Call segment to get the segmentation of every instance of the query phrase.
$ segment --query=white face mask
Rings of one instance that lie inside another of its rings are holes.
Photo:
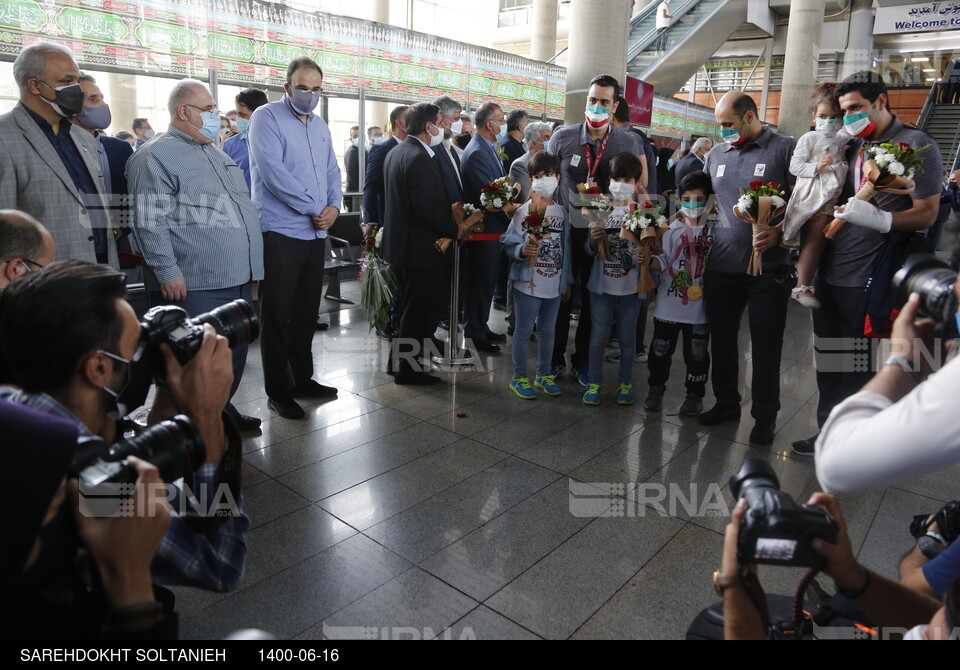
[[[452,122],[450,126],[450,130],[453,135],[456,136],[461,134],[463,129],[464,122],[461,120],[457,120],[459,121]]]
[[[842,119],[833,119],[817,118],[815,121],[815,129],[826,137],[833,137],[839,131],[843,124]]]
[[[155,131],[152,129],[148,129],[144,132],[144,136],[148,141],[151,139],[155,136]]]
[[[553,195],[558,186],[558,178],[553,175],[535,178],[531,181],[531,190],[542,197],[549,197]]]
[[[617,201],[625,200],[632,196],[635,190],[635,185],[621,182],[611,181],[609,185],[609,191],[611,196]]]
[[[438,146],[443,143],[444,135],[441,128],[437,128],[438,131],[437,134],[431,134],[430,141],[430,146],[434,147]],[[426,132],[430,133],[429,128]]]

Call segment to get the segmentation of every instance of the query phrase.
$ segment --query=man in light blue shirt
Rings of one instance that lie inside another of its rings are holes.
[[[247,145],[247,133],[249,126],[249,121],[254,111],[259,107],[269,103],[266,93],[258,89],[249,88],[241,91],[235,98],[237,113],[236,123],[239,133],[229,138],[223,143],[222,150],[235,161],[243,171],[248,190],[251,189],[251,183],[249,153]]]
[[[324,262],[324,239],[337,217],[342,199],[341,173],[334,152],[330,131],[324,120],[313,113],[322,92],[323,72],[310,58],[297,58],[289,64],[284,98],[258,108],[251,118],[248,134],[253,199],[259,210],[264,240],[265,275],[260,290],[261,314],[261,349],[268,406],[285,418],[300,419],[305,414],[293,397],[333,397],[338,391],[313,380],[312,341],[321,299]]]

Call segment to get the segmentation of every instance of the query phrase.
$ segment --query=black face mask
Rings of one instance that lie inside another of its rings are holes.
[[[950,190],[955,192],[958,191],[958,183],[956,182],[949,182],[948,187]]]
[[[59,115],[66,118],[80,113],[83,109],[84,94],[79,84],[68,85],[57,88],[50,86],[41,80],[37,80],[42,84],[51,90],[55,91],[56,95],[53,102],[43,98]]]

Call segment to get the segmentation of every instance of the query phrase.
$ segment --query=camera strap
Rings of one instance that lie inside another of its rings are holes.
[[[214,501],[209,500],[205,501],[208,508],[201,514],[192,504],[184,517],[187,527],[196,532],[211,532],[235,516],[232,512],[225,515],[219,507],[211,513],[214,502],[227,502],[221,494],[224,485],[229,496],[229,501],[236,503],[238,512],[242,486],[242,439],[238,429],[231,418],[224,412],[222,416],[227,447],[220,461],[213,487],[216,497]]]

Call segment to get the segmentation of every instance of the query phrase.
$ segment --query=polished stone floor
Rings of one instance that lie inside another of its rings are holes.
[[[244,582],[228,595],[176,588],[183,637],[214,640],[240,628],[261,628],[280,638],[377,638],[580,639],[681,639],[692,617],[716,600],[710,578],[720,559],[725,508],[733,504],[727,481],[746,457],[764,458],[774,466],[784,490],[803,501],[818,488],[812,461],[789,456],[791,441],[814,434],[816,390],[809,311],[791,301],[781,369],[782,406],[774,444],[769,449],[749,446],[751,391],[742,381],[751,375],[749,337],[741,330],[742,422],[709,429],[676,414],[682,399],[682,363],[678,352],[662,413],[644,412],[645,365],[635,366],[636,405],[621,408],[606,394],[599,408],[582,405],[580,388],[570,376],[562,378],[563,397],[523,401],[507,391],[511,370],[508,345],[501,354],[481,356],[479,370],[444,376],[449,382],[431,388],[397,387],[382,370],[387,345],[371,335],[357,308],[339,310],[327,301],[332,327],[314,339],[316,378],[341,389],[337,400],[308,406],[306,420],[288,421],[267,410],[258,348],[254,346],[235,402],[241,411],[264,418],[262,435],[245,439],[245,507],[253,521]],[[960,496],[958,469],[841,502],[860,558],[870,568],[894,576],[898,559],[911,545],[909,519]],[[792,593],[802,571],[766,568],[760,573],[768,592]],[[357,282],[344,281],[343,296],[358,299]],[[490,325],[503,332],[503,313],[494,311]]]

